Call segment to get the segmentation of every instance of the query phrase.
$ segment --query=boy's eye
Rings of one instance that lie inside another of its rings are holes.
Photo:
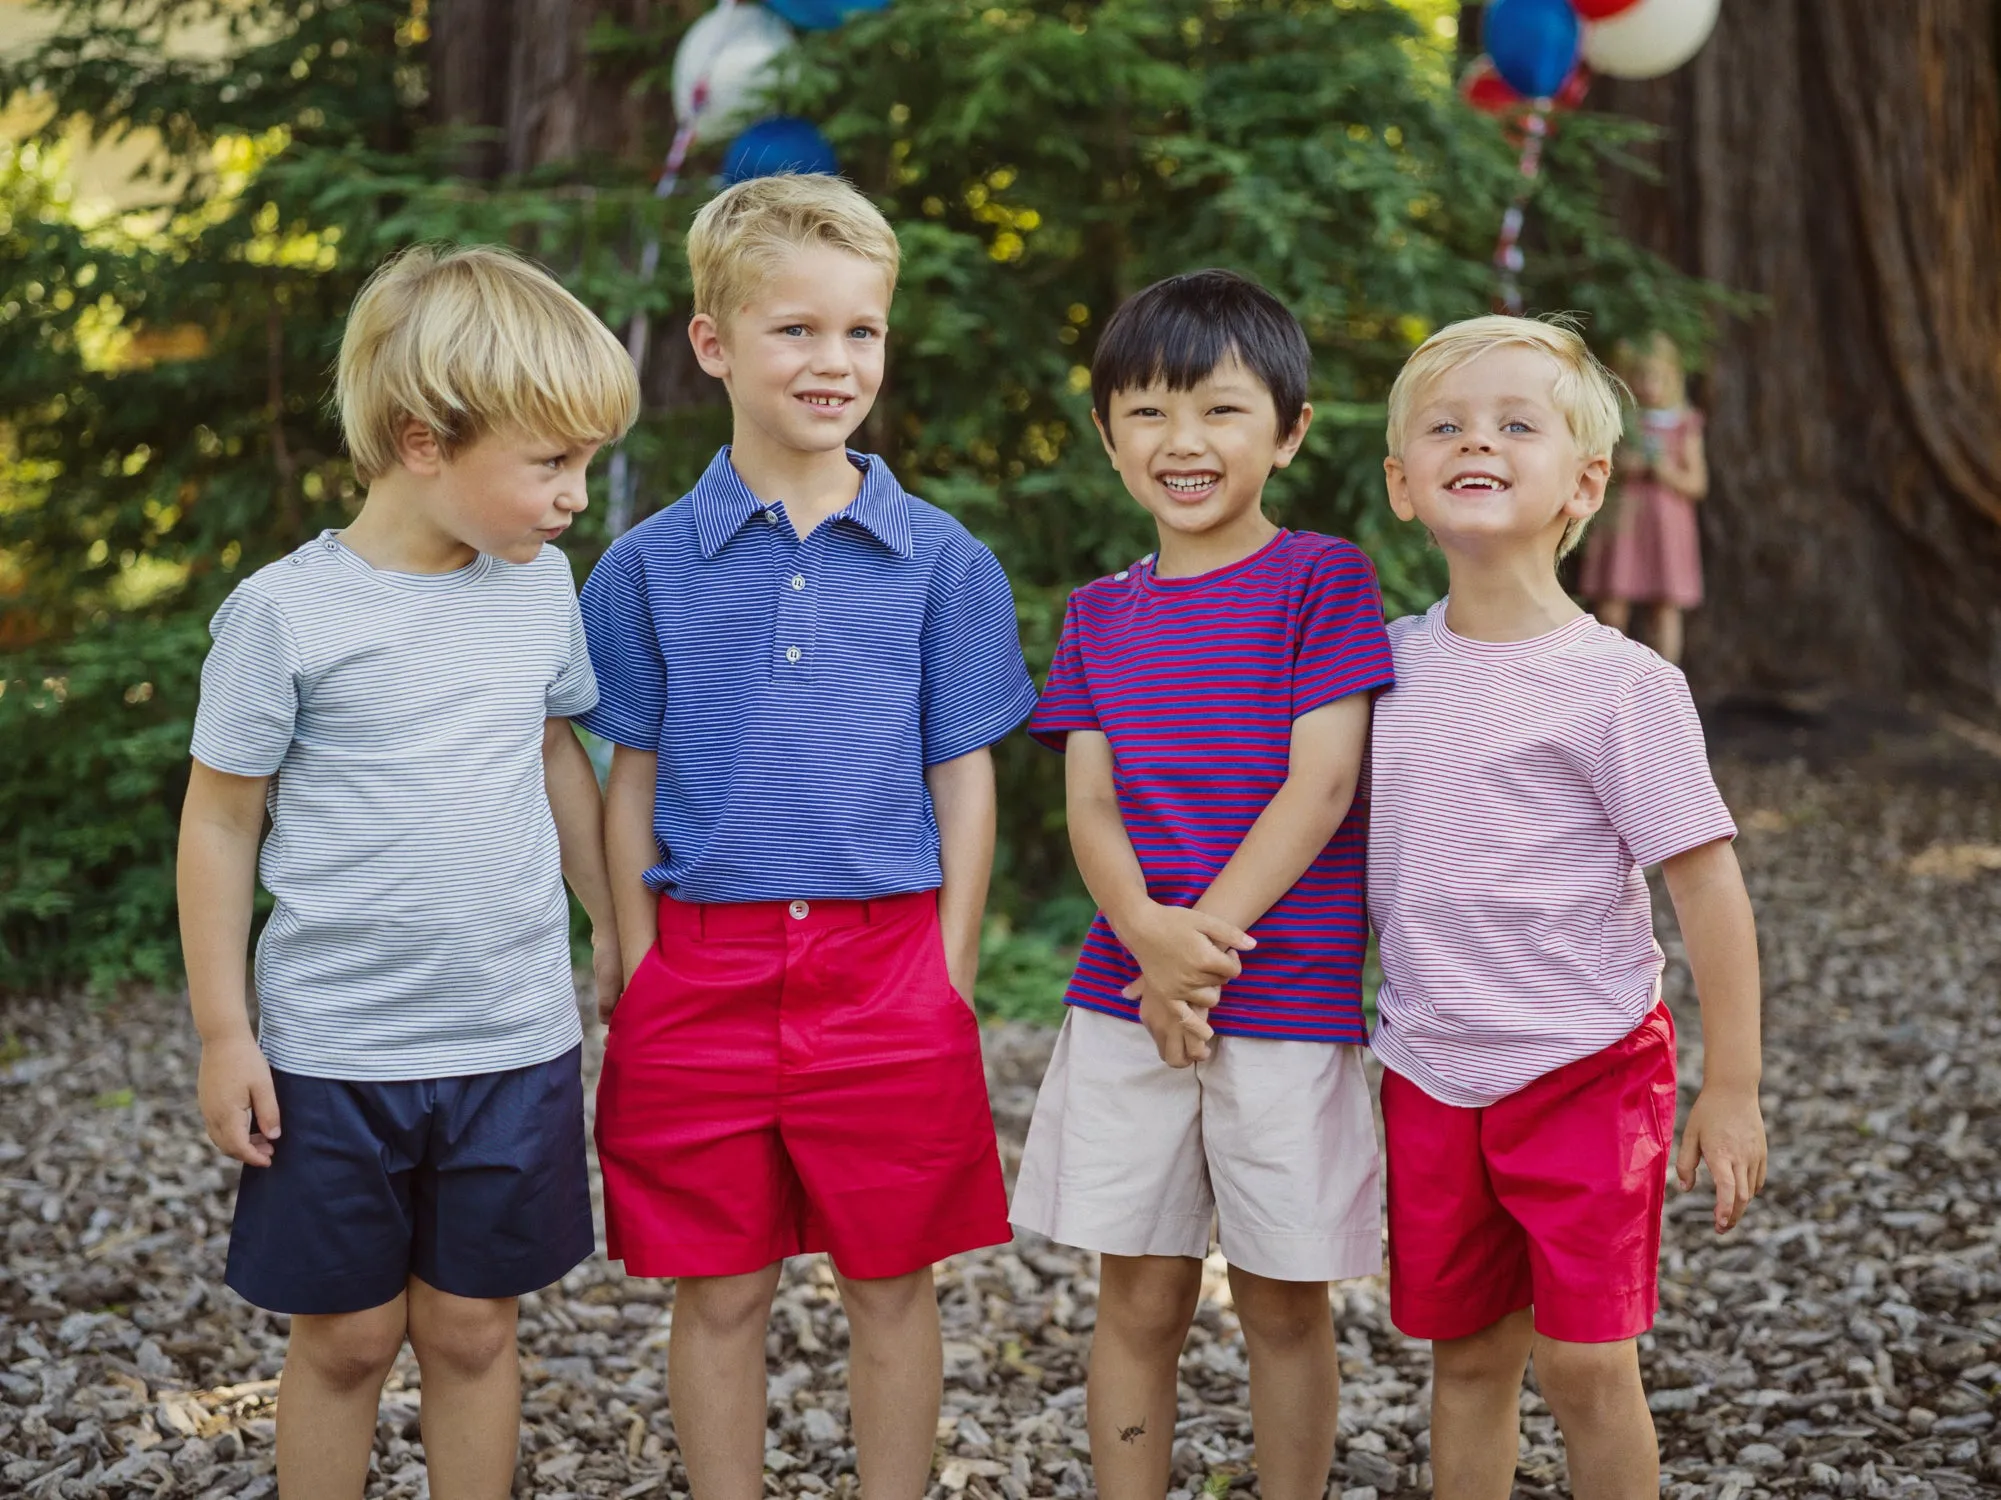
[[[1230,404],[1225,403],[1212,406],[1209,410],[1209,415],[1223,414],[1227,415],[1237,413],[1242,409]]]
[[[793,324],[786,326],[780,330],[783,335],[790,337],[804,336],[808,331],[804,324]]]
[[[1159,417],[1163,414],[1159,408],[1147,406],[1131,408],[1129,415],[1134,417],[1145,418]]]
[[[568,459],[568,454],[558,454],[541,460],[542,466],[554,470],[559,470],[566,466]]]
[[[1429,429],[1431,433],[1438,435],[1456,435],[1460,430],[1457,424],[1447,421],[1441,421],[1433,424]]]
[[[849,336],[854,339],[866,341],[879,337],[878,330],[865,326],[860,326],[850,330]]]
[[[1533,427],[1528,423],[1520,419],[1512,419],[1503,425],[1503,431],[1520,432],[1533,432]]]

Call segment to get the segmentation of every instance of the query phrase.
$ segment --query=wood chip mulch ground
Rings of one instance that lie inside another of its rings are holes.
[[[1795,764],[1722,767],[1763,932],[1769,1021],[1765,1098],[1773,1144],[1770,1190],[1733,1234],[1713,1235],[1708,1190],[1669,1200],[1660,1323],[1643,1346],[1673,1500],[1775,1496],[1958,1497],[2001,1492],[2001,776],[1943,784]],[[161,995],[97,1009],[81,1001],[0,1001],[0,1496],[264,1497],[272,1494],[273,1412],[286,1320],[251,1310],[220,1284],[235,1170],[205,1143],[193,1105],[195,1044],[178,1001]],[[1089,1495],[1081,1380],[1095,1304],[1092,1258],[1039,1241],[967,1256],[941,1270],[948,1386],[933,1495],[983,1499]],[[523,1306],[526,1421],[517,1495],[682,1500],[685,1489],[663,1385],[672,1291],[596,1259]],[[1427,1350],[1390,1328],[1383,1285],[1355,1282],[1333,1292],[1346,1376],[1335,1500],[1427,1494]],[[844,1332],[826,1267],[803,1260],[788,1268],[770,1343],[769,1494],[855,1495],[843,1390]],[[1253,1488],[1243,1346],[1218,1273],[1184,1357],[1175,1500]],[[416,1368],[405,1362],[382,1404],[371,1498],[424,1495]],[[1017,1152],[1051,1033],[1017,1024],[988,1031],[992,1089],[1008,1154]],[[1521,1494],[1567,1494],[1560,1448],[1547,1409],[1525,1394]],[[1677,962],[1669,986],[1684,1034],[1684,1109],[1695,1085],[1696,1012]]]

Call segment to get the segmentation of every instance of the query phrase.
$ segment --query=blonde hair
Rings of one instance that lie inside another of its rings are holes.
[[[341,426],[360,481],[370,484],[398,464],[399,430],[411,418],[428,427],[448,456],[497,429],[514,428],[555,443],[611,442],[624,434],[639,414],[639,392],[631,359],[611,331],[545,270],[509,250],[488,246],[461,248],[419,245],[398,254],[372,273],[350,310],[338,359],[335,399]]]
[[[1424,392],[1441,376],[1496,348],[1528,348],[1548,355],[1559,367],[1551,395],[1581,453],[1588,459],[1610,459],[1624,431],[1624,405],[1632,399],[1625,383],[1591,352],[1569,315],[1533,319],[1504,315],[1487,315],[1450,324],[1431,335],[1410,355],[1392,386],[1388,401],[1386,438],[1390,457],[1401,460],[1413,411]],[[1581,540],[1591,518],[1571,521],[1559,543],[1558,558],[1568,555]]]
[[[693,284],[693,310],[722,324],[748,301],[758,284],[786,254],[811,246],[823,246],[861,257],[880,268],[893,295],[900,264],[900,248],[889,222],[861,192],[843,179],[820,174],[786,173],[746,180],[724,191],[701,209],[688,232],[687,249]]]

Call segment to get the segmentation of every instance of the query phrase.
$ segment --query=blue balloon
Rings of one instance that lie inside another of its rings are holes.
[[[1482,35],[1483,46],[1501,77],[1523,97],[1534,100],[1553,97],[1573,71],[1578,58],[1581,36],[1580,22],[1570,0],[1491,0],[1483,16]]]
[[[885,9],[889,0],[765,0],[767,7],[796,28],[802,30],[832,29],[839,26],[850,14]]]
[[[760,120],[747,128],[733,140],[726,152],[721,175],[726,184],[734,184],[748,179],[787,173],[834,175],[839,169],[832,146],[813,123],[797,117],[781,116]]]

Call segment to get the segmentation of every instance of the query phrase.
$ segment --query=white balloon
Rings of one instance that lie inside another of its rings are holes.
[[[1683,65],[1698,52],[1711,33],[1719,16],[1720,0],[1639,0],[1638,4],[1607,19],[1587,24],[1582,37],[1582,55],[1593,71],[1616,78],[1645,79],[1661,76]]]
[[[795,45],[793,29],[773,12],[758,4],[737,3],[708,12],[687,29],[674,59],[671,82],[676,118],[684,124],[696,116],[696,86],[706,79],[707,88],[694,136],[703,144],[730,138],[740,126],[759,112],[759,98],[774,81],[778,59]]]

